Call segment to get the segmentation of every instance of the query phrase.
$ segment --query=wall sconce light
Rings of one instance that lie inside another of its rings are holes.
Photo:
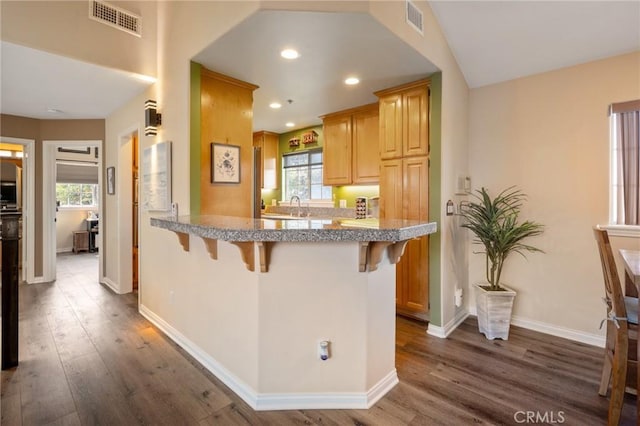
[[[156,101],[152,100],[146,100],[145,103],[145,136],[153,136],[157,135],[157,128],[161,123],[161,114],[157,113],[156,106],[157,108]]]

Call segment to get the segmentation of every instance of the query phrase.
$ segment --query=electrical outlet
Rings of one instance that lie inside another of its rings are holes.
[[[177,218],[178,216],[178,203],[174,202],[171,205],[171,214],[172,216]]]
[[[326,361],[330,356],[330,342],[326,340],[323,340],[318,343],[318,354],[319,358],[323,361]]]

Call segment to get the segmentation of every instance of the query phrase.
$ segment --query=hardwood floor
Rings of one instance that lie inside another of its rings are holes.
[[[413,425],[520,424],[533,423],[588,425],[605,424],[608,400],[597,395],[603,349],[513,327],[508,341],[489,341],[479,334],[474,319],[469,319],[446,340],[426,335],[424,324],[401,318],[397,320],[397,339],[396,361],[400,383],[370,410],[310,410],[255,412],[198,363],[137,313],[137,295],[116,295],[97,281],[97,257],[93,254],[59,255],[57,282],[48,284],[24,285],[20,287],[20,366],[2,373],[1,408],[2,425],[301,425]],[[635,424],[635,398],[628,395],[623,410],[623,424]]]

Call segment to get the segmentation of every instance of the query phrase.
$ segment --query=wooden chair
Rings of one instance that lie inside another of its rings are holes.
[[[600,396],[605,396],[611,383],[611,393],[608,416],[608,425],[618,425],[624,400],[625,391],[637,393],[636,384],[637,360],[638,298],[624,297],[607,231],[596,227],[594,231],[600,256],[604,276],[605,298],[607,308],[605,356],[599,391]]]

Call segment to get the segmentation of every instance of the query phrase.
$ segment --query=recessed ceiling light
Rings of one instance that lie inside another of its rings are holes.
[[[282,105],[280,103],[276,102],[271,102],[273,103],[269,104],[270,108],[274,109],[278,109],[281,108]]]
[[[300,55],[296,50],[292,49],[285,49],[281,51],[281,55],[283,58],[290,59],[295,59],[299,57]]]
[[[345,79],[344,83],[348,85],[355,85],[359,83],[361,81],[356,77],[349,77]]]
[[[286,127],[294,127],[295,125],[296,124],[292,122],[288,122],[284,125],[286,125]]]
[[[48,113],[57,114],[62,114],[63,112],[63,111],[58,109],[49,107],[48,109],[47,107],[47,111]]]

